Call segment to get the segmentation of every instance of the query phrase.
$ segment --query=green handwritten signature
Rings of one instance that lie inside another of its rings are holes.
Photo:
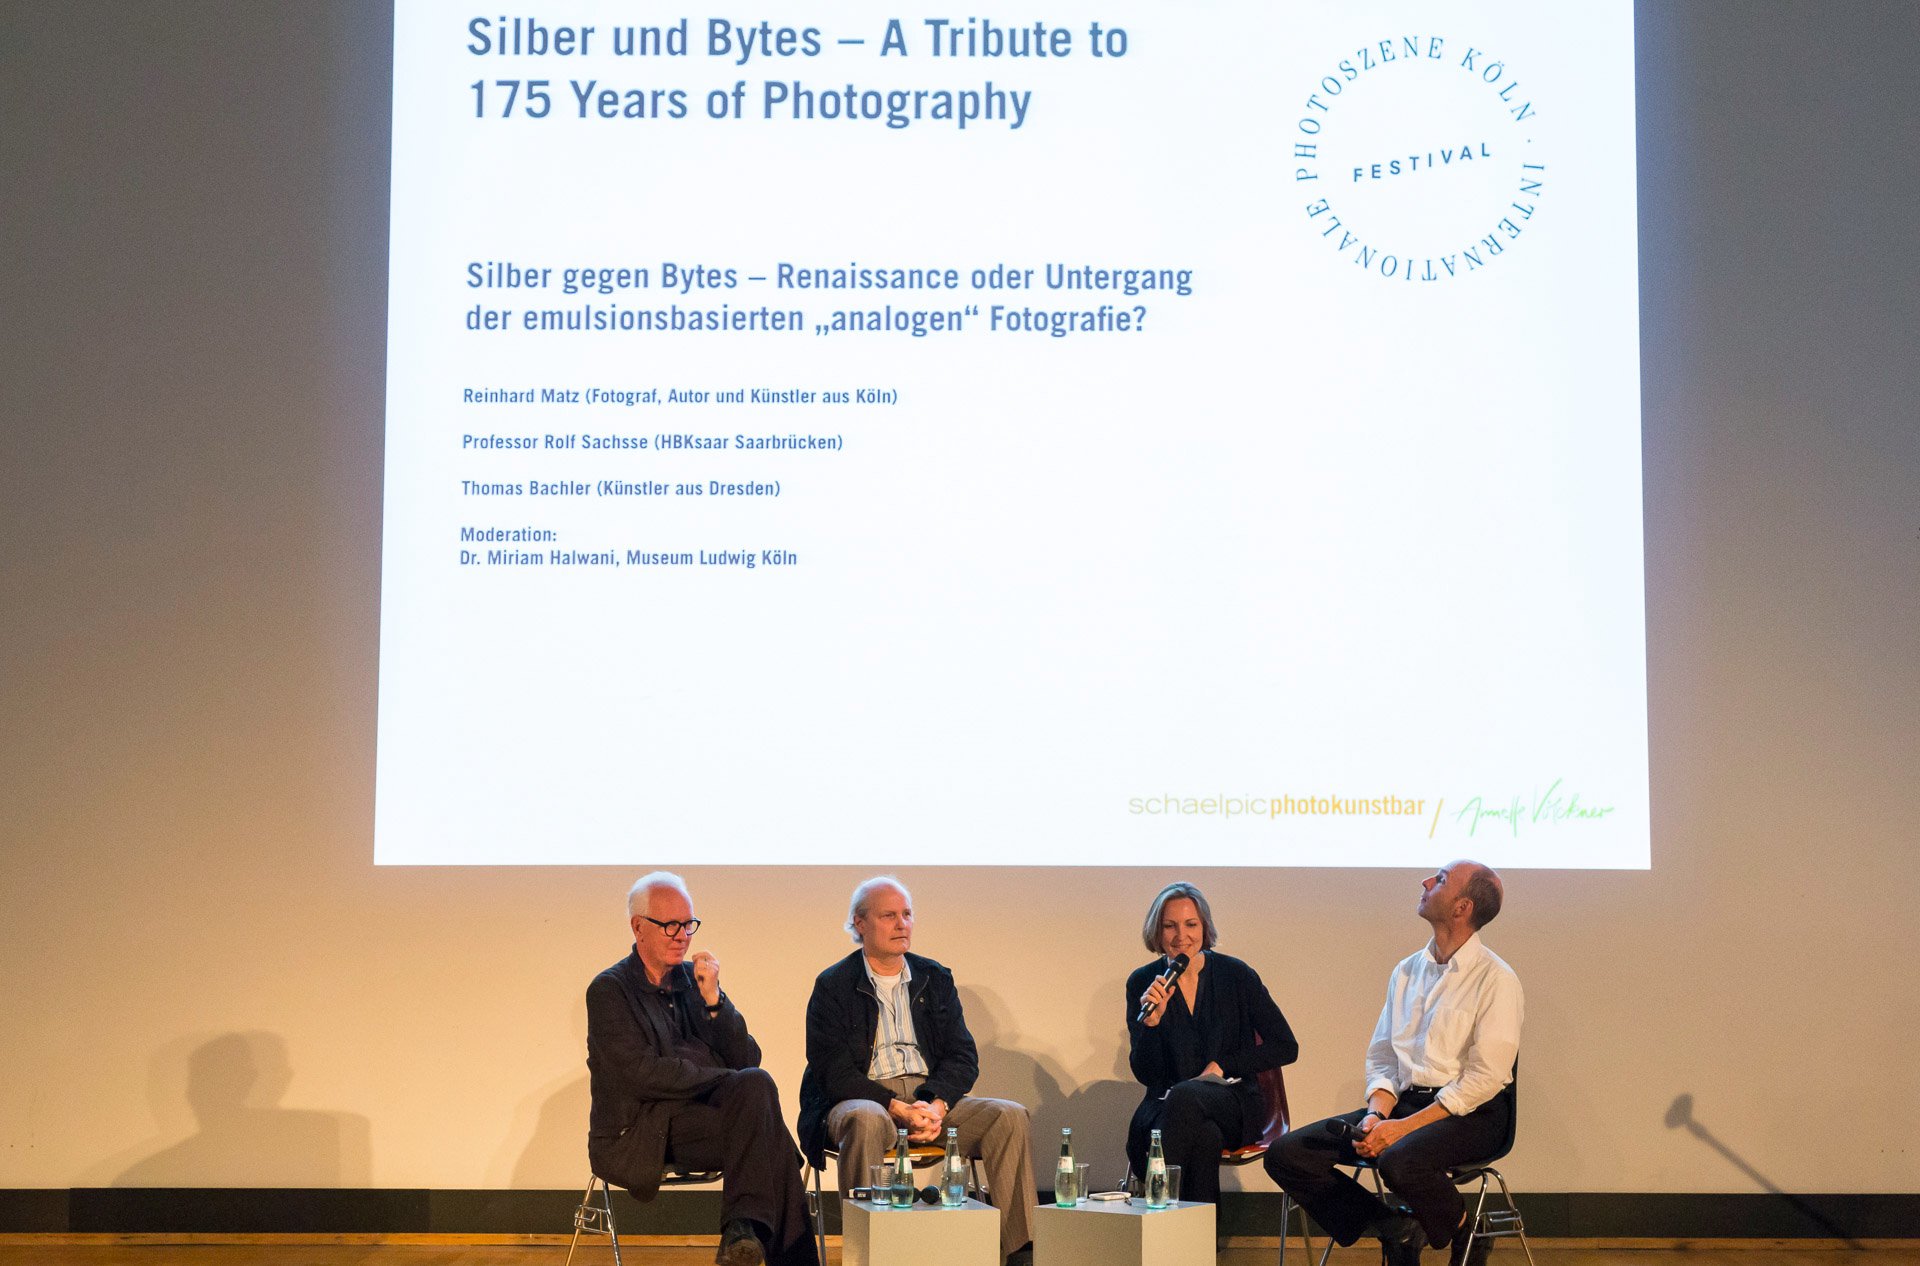
[[[1470,837],[1476,834],[1483,823],[1506,827],[1516,837],[1526,826],[1546,826],[1602,820],[1616,811],[1616,806],[1584,803],[1578,791],[1562,791],[1564,779],[1556,778],[1545,791],[1529,799],[1516,795],[1503,804],[1489,802],[1481,796],[1473,796],[1453,816],[1456,825],[1464,824]]]

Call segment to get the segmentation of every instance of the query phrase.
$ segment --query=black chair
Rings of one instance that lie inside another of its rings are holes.
[[[1476,1241],[1511,1236],[1518,1236],[1529,1266],[1535,1266],[1525,1234],[1524,1223],[1505,1178],[1494,1163],[1505,1158],[1513,1148],[1517,1133],[1517,1090],[1518,1066],[1516,1058],[1510,1083],[1502,1092],[1509,1100],[1509,1124],[1504,1138],[1497,1151],[1483,1162],[1453,1167],[1448,1174],[1456,1186],[1464,1187],[1478,1180],[1474,1206],[1469,1216],[1473,1227],[1467,1249],[1469,1261]],[[1488,1208],[1489,1181],[1497,1183],[1504,1207]]]
[[[1456,1186],[1464,1187],[1477,1181],[1478,1187],[1470,1217],[1473,1227],[1467,1248],[1470,1257],[1476,1241],[1512,1236],[1519,1238],[1529,1266],[1535,1266],[1525,1234],[1524,1223],[1506,1180],[1494,1164],[1510,1154],[1517,1136],[1517,1102],[1518,1064],[1516,1059],[1509,1084],[1499,1093],[1509,1099],[1508,1128],[1497,1150],[1484,1160],[1451,1168],[1448,1175]],[[1371,1172],[1376,1193],[1384,1200],[1389,1198],[1376,1167],[1363,1158],[1352,1167],[1357,1181],[1362,1171]],[[1286,1221],[1293,1207],[1290,1197],[1283,1197],[1282,1215],[1283,1219],[1279,1261],[1284,1266],[1286,1255]],[[1504,1207],[1488,1208],[1489,1183],[1497,1183]],[[1327,1266],[1335,1244],[1330,1238],[1320,1258],[1320,1266]],[[1304,1240],[1306,1218],[1302,1213]],[[1307,1239],[1308,1253],[1312,1242]]]
[[[597,1175],[592,1175],[581,1201],[574,1212],[573,1223],[574,1228],[566,1263],[570,1266],[581,1234],[605,1235],[610,1239],[615,1266],[621,1266],[620,1250],[610,1200],[610,1185]],[[720,1172],[677,1169],[670,1169],[661,1179],[661,1188],[710,1184],[722,1178]],[[593,1198],[597,1187],[601,1200],[596,1204]]]

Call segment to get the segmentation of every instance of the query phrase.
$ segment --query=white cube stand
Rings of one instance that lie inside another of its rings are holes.
[[[909,1209],[882,1208],[864,1201],[842,1200],[842,1266],[1000,1266],[1000,1217],[997,1209],[970,1198],[963,1206],[950,1208],[917,1202]]]
[[[1069,1209],[1043,1204],[1036,1209],[1033,1222],[1035,1266],[1215,1266],[1215,1206],[1207,1202],[1181,1202],[1154,1211],[1137,1198],[1132,1202],[1088,1200]]]

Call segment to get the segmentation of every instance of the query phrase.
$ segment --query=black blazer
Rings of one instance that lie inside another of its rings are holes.
[[[818,975],[806,1011],[806,1067],[800,1089],[799,1135],[801,1148],[815,1169],[824,1165],[827,1115],[837,1103],[866,1098],[884,1106],[895,1097],[887,1087],[868,1078],[879,1015],[879,1002],[868,979],[861,950],[857,950]],[[916,1099],[941,1099],[951,1105],[971,1090],[978,1076],[978,1056],[949,970],[933,960],[909,953],[905,956],[911,975],[909,1003],[916,1039],[930,1069]]]
[[[1295,1062],[1299,1043],[1255,970],[1242,960],[1209,950],[1200,978],[1195,1018],[1203,1058],[1217,1062],[1226,1076],[1242,1078],[1247,1092],[1258,1095],[1252,1080],[1259,1072]],[[1130,1067],[1134,1077],[1146,1087],[1148,1098],[1158,1098],[1174,1084],[1199,1074],[1200,1068],[1176,1069],[1163,1024],[1151,1027],[1138,1020],[1139,998],[1154,978],[1166,971],[1164,957],[1134,970],[1127,981],[1125,1001],[1130,1041]],[[1185,1009],[1184,1000],[1176,994],[1167,1007]]]
[[[675,1037],[665,1018],[640,1002],[642,991],[653,991],[636,950],[597,975],[587,989],[587,1042],[591,1092],[589,1151],[593,1173],[647,1201],[656,1194],[665,1165],[668,1125],[675,1110],[725,1076],[726,1070],[691,1062],[675,1053]],[[682,963],[670,975],[668,984],[692,1021],[694,1031],[732,1070],[759,1066],[761,1052],[737,1009],[723,993],[721,1009],[710,1018],[693,982],[690,964]]]

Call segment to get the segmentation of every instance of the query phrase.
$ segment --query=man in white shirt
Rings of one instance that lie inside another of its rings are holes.
[[[1366,1105],[1358,1110],[1292,1130],[1265,1157],[1265,1167],[1272,1178],[1343,1246],[1369,1235],[1382,1239],[1391,1266],[1417,1266],[1422,1245],[1451,1245],[1451,1266],[1463,1266],[1470,1230],[1465,1202],[1446,1173],[1450,1167],[1487,1160],[1501,1150],[1513,1117],[1512,1081],[1523,1016],[1522,988],[1512,969],[1480,941],[1479,931],[1499,913],[1503,890],[1498,874],[1478,862],[1453,861],[1423,881],[1418,913],[1434,929],[1430,943],[1395,967],[1366,1058]],[[1335,1167],[1363,1158],[1375,1165],[1387,1186],[1407,1203],[1412,1217],[1396,1213],[1364,1186]],[[1490,1244],[1484,1237],[1473,1245],[1476,1266]]]

